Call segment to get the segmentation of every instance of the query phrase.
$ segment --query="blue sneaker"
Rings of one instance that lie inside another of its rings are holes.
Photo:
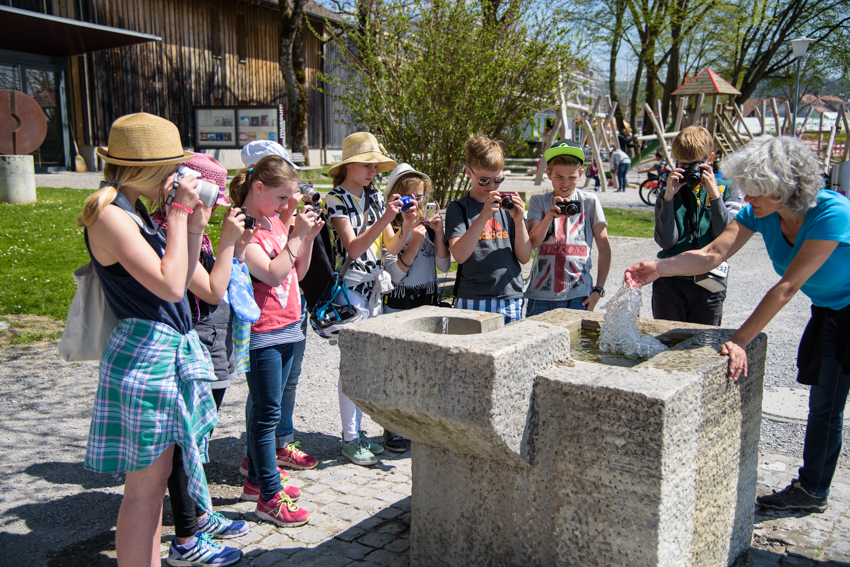
[[[176,540],[172,541],[167,563],[174,567],[200,567],[211,566],[222,567],[233,564],[241,560],[243,553],[240,549],[222,546],[211,540],[208,534],[198,532],[193,540],[184,546],[176,545]]]
[[[213,512],[203,519],[198,521],[198,527],[199,531],[209,535],[213,538],[218,539],[229,539],[239,537],[249,532],[249,526],[247,522],[240,520],[230,520],[217,512]]]

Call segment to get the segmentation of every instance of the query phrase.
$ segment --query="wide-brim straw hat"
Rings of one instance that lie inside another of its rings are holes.
[[[96,148],[96,153],[107,163],[125,166],[157,166],[183,163],[189,161],[194,153],[183,150],[178,129],[173,123],[165,119],[146,113],[136,113],[117,118],[109,131],[108,146]]]
[[[327,175],[332,178],[348,163],[378,163],[377,173],[383,173],[396,167],[397,163],[388,157],[385,149],[370,132],[358,132],[345,138],[342,145],[342,161],[329,168]]]
[[[393,170],[388,179],[384,192],[386,198],[389,198],[393,193],[396,184],[401,177],[408,174],[414,174],[423,179],[427,179],[430,184],[430,177],[426,174],[415,170],[412,166],[407,163],[401,163]]]

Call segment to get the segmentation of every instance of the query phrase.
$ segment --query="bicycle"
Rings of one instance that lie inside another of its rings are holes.
[[[648,178],[642,182],[639,188],[639,195],[642,201],[647,205],[654,207],[656,201],[660,190],[666,186],[667,178],[671,169],[664,164],[662,168],[662,172],[660,176],[649,172]]]

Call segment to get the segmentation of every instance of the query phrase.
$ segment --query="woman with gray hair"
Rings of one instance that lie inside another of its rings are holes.
[[[757,504],[763,508],[822,512],[827,509],[827,496],[841,449],[843,413],[850,386],[850,242],[850,201],[835,192],[825,191],[819,163],[808,148],[796,138],[763,136],[754,139],[744,148],[728,157],[723,164],[723,173],[741,189],[748,204],[718,238],[704,248],[661,260],[642,262],[628,268],[625,274],[626,283],[635,288],[651,283],[660,276],[704,274],[735,254],[757,232],[762,234],[769,257],[781,279],[768,292],[747,320],[720,349],[720,353],[729,357],[728,378],[734,380],[747,375],[746,347],[800,289],[812,300],[812,315],[801,340],[798,356],[798,382],[810,385],[809,410],[802,465],[795,480],[780,492],[758,497]]]

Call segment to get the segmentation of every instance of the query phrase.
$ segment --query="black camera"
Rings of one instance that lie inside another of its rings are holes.
[[[511,194],[506,194],[504,193],[499,195],[500,201],[500,206],[507,210],[512,210],[515,205],[512,199],[513,195]]]
[[[246,209],[242,208],[235,207],[234,209],[240,212],[245,215],[244,224],[244,230],[253,230],[256,224],[256,219],[248,215]]]
[[[700,167],[701,162],[693,162],[686,168],[683,175],[685,184],[688,188],[693,189],[698,186],[701,182],[702,171]]]
[[[557,204],[561,215],[570,215],[570,216],[578,214],[582,211],[582,204],[581,200],[572,200],[568,201],[562,201]]]

